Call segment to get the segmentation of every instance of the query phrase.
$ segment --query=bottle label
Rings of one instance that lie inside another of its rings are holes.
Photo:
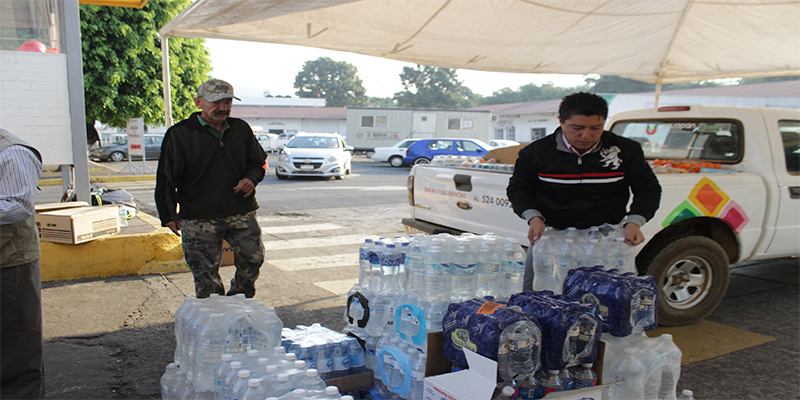
[[[454,275],[461,276],[472,276],[475,272],[476,264],[459,264],[453,264],[454,268],[453,271]]]
[[[459,328],[454,330],[451,334],[451,340],[454,345],[458,347],[465,348],[477,352],[477,345],[470,341],[468,330]]]
[[[521,400],[530,400],[539,399],[543,397],[545,392],[544,392],[542,386],[538,386],[533,388],[519,388],[515,398]]]
[[[543,391],[543,395],[546,395],[553,392],[557,392],[562,391],[564,390],[563,386],[561,387],[555,388],[551,388],[542,386]]]
[[[609,307],[602,305],[595,295],[591,293],[586,293],[581,296],[581,303],[588,304],[598,304],[598,310],[601,316],[606,317],[609,315]]]
[[[582,380],[577,378],[573,380],[573,388],[576,389],[596,386],[597,382],[596,380],[588,381]]]
[[[333,360],[333,370],[336,371],[345,371],[349,369],[350,367],[350,361],[349,357],[334,357]]]

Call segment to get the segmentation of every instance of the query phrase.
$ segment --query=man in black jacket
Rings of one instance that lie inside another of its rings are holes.
[[[547,225],[557,229],[572,227],[583,229],[604,224],[623,224],[626,244],[636,245],[645,241],[640,227],[654,215],[660,203],[661,188],[656,177],[647,163],[639,143],[603,130],[609,110],[606,101],[597,95],[581,92],[565,97],[559,107],[559,128],[552,134],[532,143],[521,150],[507,188],[507,194],[515,213],[528,221],[528,237],[532,246],[539,239]],[[532,276],[530,265],[526,265],[524,289],[529,289]],[[634,197],[628,211],[627,207],[631,191]]]
[[[234,96],[232,86],[224,81],[213,79],[201,84],[194,102],[201,111],[171,127],[167,132],[163,141],[157,172],[155,199],[162,225],[170,228],[176,235],[181,236],[186,261],[194,277],[196,296],[203,299],[213,293],[224,295],[225,291],[218,272],[221,261],[223,238],[229,243],[234,253],[235,275],[226,295],[243,293],[248,297],[255,295],[255,284],[264,256],[264,247],[261,238],[261,230],[256,220],[257,203],[255,197],[255,187],[264,177],[265,154],[246,121],[229,117]]]

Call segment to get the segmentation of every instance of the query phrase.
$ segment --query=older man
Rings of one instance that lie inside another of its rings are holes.
[[[236,272],[226,295],[244,293],[248,298],[255,295],[255,285],[264,257],[264,249],[261,239],[261,231],[256,220],[257,203],[255,197],[255,187],[264,177],[265,153],[246,121],[229,117],[234,96],[233,87],[225,81],[213,79],[202,84],[198,89],[194,103],[201,110],[170,128],[165,135],[158,166],[155,199],[162,224],[181,237],[186,261],[194,277],[196,296],[201,299],[213,293],[226,294],[218,271],[221,262],[223,238],[229,243],[234,253]]]

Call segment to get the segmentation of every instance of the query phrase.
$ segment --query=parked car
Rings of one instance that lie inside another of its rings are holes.
[[[288,143],[296,134],[297,133],[284,133],[279,135],[276,139],[275,144],[277,150],[282,150]]]
[[[393,167],[400,167],[404,165],[403,159],[406,154],[406,149],[414,143],[421,139],[407,139],[388,147],[376,147],[371,157],[374,161],[383,162],[388,162]]]
[[[264,151],[269,153],[277,150],[277,144],[278,134],[264,133],[255,133],[256,136]]]
[[[89,152],[89,158],[93,160],[104,161],[111,161],[120,162],[128,159],[128,148],[127,137],[121,139],[115,144],[93,149]],[[143,143],[145,147],[145,155],[148,160],[153,159],[158,159],[160,155],[161,147],[164,136],[163,134],[146,134],[143,138]],[[141,156],[133,156],[133,159],[141,159]]]
[[[494,149],[490,145],[480,140],[474,139],[462,139],[456,138],[452,139],[444,138],[436,138],[434,139],[422,139],[413,144],[407,149],[406,154],[403,160],[406,164],[428,164],[436,155],[453,155],[476,156],[483,156],[487,151]]]
[[[333,177],[337,179],[344,179],[351,170],[351,166],[353,147],[345,145],[344,139],[338,134],[332,133],[299,133],[287,144],[281,152],[275,171],[278,179],[286,179],[291,176],[310,176]]]
[[[490,145],[495,148],[500,148],[505,147],[516,146],[520,144],[521,143],[512,140],[508,140],[497,139],[489,141],[489,145]]]

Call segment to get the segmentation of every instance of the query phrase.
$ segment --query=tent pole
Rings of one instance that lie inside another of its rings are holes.
[[[164,125],[166,129],[172,126],[171,105],[171,91],[169,61],[168,38],[170,36],[164,35],[161,39],[162,61],[162,77],[163,87],[164,109]]]
[[[658,108],[659,102],[660,93],[661,89],[661,82],[659,79],[656,84],[655,104],[655,108]]]

